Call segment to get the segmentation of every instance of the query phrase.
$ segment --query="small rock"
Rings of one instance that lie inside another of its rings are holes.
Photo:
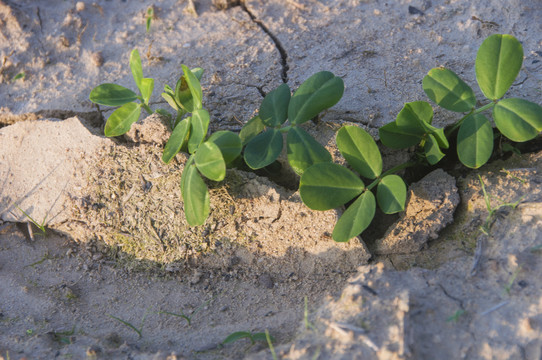
[[[76,13],[77,12],[81,12],[85,10],[85,3],[81,1],[78,1],[75,6]]]
[[[271,277],[268,273],[264,273],[258,277],[258,283],[265,288],[270,289],[271,289],[274,287],[274,283],[272,278]]]
[[[409,14],[414,15],[424,15],[424,12],[413,6],[409,6],[408,8]]]
[[[198,270],[196,270],[192,275],[190,279],[190,284],[194,285],[199,283],[201,280],[203,274]]]
[[[104,60],[103,56],[101,52],[96,52],[91,55],[91,60],[93,64],[97,67],[101,67],[103,65],[104,61]]]
[[[413,253],[422,249],[429,240],[437,238],[440,231],[453,221],[453,215],[460,200],[455,179],[440,168],[427,175],[420,181],[409,186],[410,196],[403,216],[389,228],[384,237],[375,242],[375,253],[380,254],[398,254]]]
[[[164,122],[161,116],[157,114],[149,116],[141,121],[133,124],[129,132],[124,135],[126,139],[135,143],[148,143],[161,145],[165,145],[165,144],[169,138],[170,133],[168,128]]]
[[[240,0],[213,0],[212,2],[214,7],[215,7],[219,10],[226,10],[233,7],[241,5],[240,4]]]

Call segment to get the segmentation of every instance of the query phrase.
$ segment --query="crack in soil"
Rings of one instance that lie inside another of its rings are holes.
[[[278,38],[274,35],[271,31],[261,20],[257,19],[255,15],[248,9],[244,1],[240,1],[239,5],[248,15],[252,21],[256,24],[268,35],[275,45],[280,54],[282,67],[281,76],[283,83],[288,83],[288,72],[289,68],[288,61],[288,55],[285,49]]]

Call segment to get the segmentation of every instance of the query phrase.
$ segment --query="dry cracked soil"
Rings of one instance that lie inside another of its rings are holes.
[[[178,183],[187,157],[181,153],[167,166],[160,158],[169,130],[160,115],[142,116],[127,136],[115,139],[103,137],[103,125],[113,109],[92,104],[87,97],[94,86],[108,82],[134,88],[128,63],[130,51],[136,47],[142,55],[144,74],[156,80],[152,109],[168,107],[157,91],[176,82],[182,64],[206,69],[202,82],[204,102],[212,117],[210,131],[239,129],[256,113],[264,95],[285,81],[293,90],[315,72],[328,69],[344,79],[346,88],[342,101],[305,127],[341,162],[333,137],[342,124],[356,124],[377,137],[379,127],[392,121],[405,102],[425,99],[420,80],[432,67],[445,66],[456,72],[480,95],[474,76],[474,59],[481,41],[493,33],[510,33],[521,41],[525,50],[523,66],[509,93],[539,103],[542,92],[542,5],[539,0],[418,0],[168,0],[0,1],[0,359],[314,359],[542,359],[542,157],[540,137],[521,149],[522,154],[499,152],[482,168],[470,171],[449,160],[443,168],[408,173],[409,198],[405,212],[395,217],[377,213],[375,222],[365,233],[345,244],[334,243],[330,235],[340,211],[316,212],[305,207],[300,199],[294,173],[286,171],[274,175],[230,169],[224,182],[210,183],[211,215],[203,226],[191,228],[186,222]],[[409,151],[395,152],[381,148],[388,168],[413,156]],[[435,109],[435,125],[446,126],[457,120],[451,112]],[[248,339],[222,344],[229,335],[241,331],[257,335],[254,344]],[[154,11],[149,32],[145,25],[149,7]],[[267,330],[272,337],[273,349],[260,336]],[[45,225],[45,233],[30,223],[30,218]]]

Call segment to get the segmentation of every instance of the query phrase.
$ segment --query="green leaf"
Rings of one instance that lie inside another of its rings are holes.
[[[331,162],[332,158],[328,150],[319,143],[309,134],[304,130],[294,125],[288,132],[287,137],[287,155],[290,166],[292,167],[297,174],[301,175],[306,169],[315,164],[323,162]]]
[[[242,148],[241,140],[238,135],[230,131],[217,131],[210,136],[207,142],[212,142],[218,146],[227,165],[234,160],[240,155]]]
[[[365,188],[364,183],[351,171],[339,165],[333,163],[323,162],[315,165],[307,169],[301,177],[299,190],[301,198],[305,205],[314,210],[327,210],[339,207],[360,194]]]
[[[192,99],[193,107],[192,109],[186,109],[187,111],[192,112],[202,108],[202,91],[200,83],[197,77],[191,71],[186,65],[181,65],[186,83],[190,91]],[[181,100],[180,102],[181,105],[185,105]]]
[[[542,106],[523,99],[515,98],[500,100],[495,106],[493,110],[493,116],[496,126],[503,135],[512,140],[518,142],[524,142],[535,138],[542,130]]]
[[[196,166],[202,175],[214,181],[221,181],[224,179],[226,172],[226,165],[219,147],[214,142],[204,142],[199,147],[195,157],[195,162]]]
[[[502,97],[514,82],[521,68],[523,59],[523,49],[521,44],[517,39],[510,35],[495,34],[490,36],[483,42],[478,51],[475,64],[476,77],[480,88],[486,97],[492,100],[496,100]]]
[[[244,159],[248,166],[253,169],[259,169],[271,164],[276,160],[282,151],[283,141],[282,133],[279,130],[271,128],[253,138],[247,145],[244,152]]]
[[[165,92],[160,95],[168,102],[168,103],[171,107],[177,111],[181,110],[180,109],[180,107],[176,102],[174,96],[169,93]]]
[[[422,84],[424,91],[430,99],[443,108],[456,112],[467,112],[473,109],[476,103],[476,98],[473,90],[452,71],[445,68],[433,68],[424,78]]]
[[[407,194],[407,188],[402,178],[397,175],[388,175],[383,177],[377,188],[377,199],[379,206],[384,213],[391,214],[399,212],[404,210]]]
[[[336,142],[339,150],[350,166],[362,176],[370,179],[374,179],[380,175],[382,171],[382,160],[380,152],[373,138],[364,130],[356,126],[343,126],[338,132],[336,136]]]
[[[137,100],[137,94],[131,90],[124,87],[116,84],[106,83],[107,84],[102,84],[94,88],[91,92],[89,97],[90,101],[97,104],[109,106],[120,106],[133,101]]]
[[[151,96],[154,88],[154,79],[150,78],[142,78],[141,81],[140,89],[142,97],[143,97],[144,103],[148,105]]]
[[[130,58],[130,66],[134,80],[136,85],[140,90],[143,94],[143,91],[141,91],[141,84],[143,77],[143,75],[141,61],[139,53],[137,49],[133,49],[131,53]]]
[[[261,104],[259,112],[259,116],[264,124],[270,127],[278,127],[286,121],[288,114],[288,106],[291,97],[290,90],[287,84],[284,83],[275,89],[267,94]]]
[[[259,116],[255,116],[244,125],[241,130],[239,136],[242,142],[243,146],[244,146],[251,140],[265,129],[265,126]]]
[[[131,102],[124,105],[114,111],[107,120],[104,131],[105,136],[109,137],[113,137],[125,134],[127,132],[130,130],[132,124],[138,120],[141,112],[141,105]]]
[[[193,157],[192,155],[186,164],[181,177],[181,192],[184,204],[184,210],[187,221],[190,226],[198,226],[203,224],[207,218],[210,212],[210,202],[208,189],[198,172],[196,167],[193,163]]]
[[[400,149],[407,148],[413,146],[417,144],[421,141],[422,137],[418,135],[412,135],[404,134],[395,121],[382,126],[379,130],[379,136],[382,143],[386,146],[395,149]]]
[[[433,165],[437,163],[444,157],[444,153],[440,150],[437,139],[432,135],[428,135],[424,146],[424,150],[426,158],[429,163],[429,164]]]
[[[267,340],[266,333],[264,332],[260,332],[252,334],[252,339],[255,341],[259,341],[266,342]],[[275,340],[273,336],[269,336],[271,341],[274,342]]]
[[[190,134],[188,142],[188,148],[190,154],[194,153],[205,138],[207,134],[210,119],[208,111],[204,109],[196,110],[192,113],[191,127]]]
[[[376,207],[375,199],[373,193],[369,191],[366,191],[353,202],[338,220],[334,228],[332,235],[333,239],[337,242],[346,242],[350,239],[362,233],[370,224],[374,218]]]
[[[477,114],[466,118],[460,127],[457,136],[457,151],[459,159],[465,166],[476,169],[485,164],[489,159],[493,151],[493,129],[488,119],[483,114]]]
[[[222,341],[222,344],[226,344],[238,341],[239,340],[246,338],[250,339],[253,344],[254,340],[252,339],[252,335],[250,332],[240,331],[239,332],[235,332],[226,337],[227,338]]]
[[[344,90],[344,84],[341,78],[334,76],[331,72],[323,71],[313,75],[302,84],[291,98],[288,109],[288,117],[292,124],[301,124],[313,118],[322,111],[335,105],[342,97]]]
[[[174,94],[175,102],[186,111],[191,113],[195,109],[192,94],[186,80],[186,76],[182,75],[177,82]],[[199,68],[195,68],[190,70],[196,77],[199,81],[204,73],[203,69]]]
[[[439,147],[443,149],[448,149],[449,147],[449,143],[445,135],[444,129],[440,128],[435,128],[431,133],[435,138],[438,143]]]
[[[171,134],[165,147],[163,152],[162,159],[165,164],[169,163],[174,156],[180,151],[186,139],[189,132],[191,119],[189,116],[177,124]]]
[[[421,136],[427,133],[431,133],[437,129],[430,125],[433,118],[433,111],[431,105],[424,101],[416,101],[414,102],[406,103],[398,115],[396,121],[397,126],[402,133],[410,135]]]

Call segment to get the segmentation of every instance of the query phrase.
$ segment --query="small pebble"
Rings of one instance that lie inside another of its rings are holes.
[[[265,288],[270,289],[271,289],[274,287],[274,283],[270,275],[266,273],[263,273],[265,274],[260,275],[258,279],[259,284]]]
[[[91,60],[93,64],[97,67],[101,67],[103,65],[104,61],[104,59],[101,52],[96,52],[91,55]]]
[[[77,12],[81,12],[85,10],[85,3],[81,1],[78,1],[75,6],[75,8]]]

